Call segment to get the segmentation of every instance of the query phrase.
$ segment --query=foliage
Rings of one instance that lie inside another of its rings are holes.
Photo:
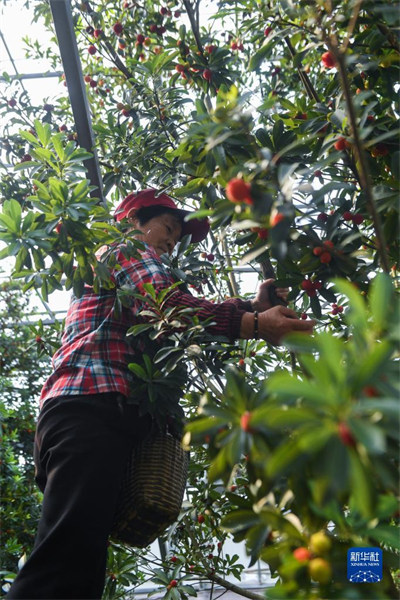
[[[14,571],[19,558],[31,549],[39,512],[40,493],[34,482],[34,469],[32,455],[33,440],[37,410],[36,398],[43,382],[45,374],[49,372],[49,360],[45,352],[47,343],[38,335],[40,324],[33,328],[33,332],[25,323],[28,307],[28,298],[22,294],[19,284],[2,283],[0,289],[0,390],[1,394],[0,415],[1,437],[1,518],[2,566],[3,572]]]
[[[152,579],[173,600],[191,595],[190,582],[203,579],[222,584],[230,573],[240,578],[241,565],[222,551],[226,535],[245,541],[252,562],[264,560],[279,580],[267,593],[270,598],[397,598],[390,572],[399,566],[394,531],[398,477],[397,372],[399,339],[396,309],[399,238],[398,213],[399,171],[398,80],[399,70],[398,7],[393,1],[298,1],[221,0],[210,4],[208,22],[203,18],[204,0],[122,2],[96,0],[71,3],[104,186],[104,198],[92,187],[82,164],[90,155],[79,146],[63,77],[59,96],[35,107],[17,82],[10,79],[0,107],[5,133],[2,143],[0,237],[6,244],[0,257],[14,257],[13,278],[24,280],[24,290],[37,289],[43,297],[64,286],[80,296],[84,284],[110,286],[108,253],[99,258],[99,249],[123,240],[137,250],[120,224],[110,223],[112,208],[127,192],[149,186],[163,188],[181,204],[212,220],[210,240],[193,248],[186,239],[169,265],[175,276],[193,291],[218,301],[241,292],[233,268],[249,262],[256,270],[270,258],[280,284],[290,286],[289,304],[302,316],[315,317],[317,334],[311,339],[291,339],[286,347],[274,348],[260,340],[240,341],[235,345],[205,338],[203,326],[192,315],[162,311],[163,298],[147,288],[147,323],[131,331],[134,345],[147,333],[163,341],[163,348],[149,347],[146,359],[132,367],[141,380],[164,381],[184,366],[189,374],[181,403],[186,413],[192,454],[188,501],[169,539],[173,548],[182,549],[171,568],[170,556],[157,562],[112,545],[105,597],[123,597],[127,587]],[[353,545],[380,545],[384,550],[384,581],[373,586],[345,581],[346,551]],[[303,564],[294,557],[294,550],[311,545],[311,536],[323,530],[330,546]],[[47,55],[53,68],[61,68],[57,49],[45,49],[26,37],[27,52],[33,56]],[[35,2],[35,18],[52,30],[48,2]],[[310,580],[311,560],[324,559],[326,577]],[[28,548],[20,531],[16,537],[14,556]],[[246,193],[239,197],[231,192],[232,181],[238,179]],[[191,326],[181,330],[174,321],[190,320]],[[46,342],[53,339],[48,327],[40,336]],[[218,539],[218,554],[205,550]],[[156,393],[167,393],[161,384]]]

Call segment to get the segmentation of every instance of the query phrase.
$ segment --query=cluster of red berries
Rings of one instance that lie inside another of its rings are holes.
[[[123,116],[128,117],[130,116],[131,107],[120,102],[116,104],[117,108],[120,112],[121,112]]]
[[[318,290],[322,288],[322,282],[318,281],[313,281],[310,279],[304,279],[301,284],[301,287],[306,293],[309,297],[315,297]]]
[[[332,252],[334,245],[331,240],[327,240],[323,242],[323,246],[316,246],[313,250],[313,254],[319,258],[321,263],[325,264],[329,264],[332,259]]]
[[[343,219],[346,221],[351,221],[356,225],[360,225],[364,220],[363,216],[359,213],[353,213],[349,211],[345,211],[343,214]]]
[[[203,252],[202,251],[201,256],[203,259],[207,259],[208,261],[213,262],[215,259],[215,255],[213,253],[209,253]]]
[[[232,50],[238,50],[243,51],[244,47],[242,42],[236,41],[232,41],[230,46]]]
[[[302,546],[295,549],[292,554],[295,559],[306,567],[312,580],[324,584],[328,584],[332,577],[332,568],[328,560],[320,555],[327,555],[331,548],[332,544],[330,537],[325,534],[324,530],[313,534],[310,538],[309,547]]]
[[[331,313],[332,315],[336,315],[343,312],[344,309],[342,305],[339,305],[335,303],[332,304],[332,309]]]

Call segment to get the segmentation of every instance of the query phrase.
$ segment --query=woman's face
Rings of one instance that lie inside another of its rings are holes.
[[[179,218],[169,213],[165,213],[154,217],[147,221],[144,225],[140,225],[137,219],[133,216],[132,220],[135,230],[139,230],[143,233],[135,234],[136,239],[143,241],[152,246],[159,256],[165,253],[171,254],[178,240],[180,239],[182,231],[182,226]]]

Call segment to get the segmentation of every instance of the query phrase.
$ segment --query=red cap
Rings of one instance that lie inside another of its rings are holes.
[[[156,195],[158,190],[150,189],[146,189],[137,193],[133,192],[127,195],[117,207],[114,213],[115,220],[120,221],[127,217],[131,210],[137,210],[144,207],[155,206],[164,206],[177,211],[182,218],[182,232],[181,237],[188,234],[192,236],[192,242],[196,243],[205,239],[209,231],[209,223],[207,219],[193,219],[186,222],[185,217],[193,213],[178,208],[173,200],[167,194],[163,193]]]

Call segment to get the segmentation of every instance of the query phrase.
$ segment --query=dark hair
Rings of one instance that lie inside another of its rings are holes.
[[[134,212],[133,216],[136,218],[141,226],[145,225],[148,221],[155,217],[159,216],[163,214],[170,214],[174,216],[182,225],[183,223],[183,219],[181,215],[177,210],[165,206],[153,205],[155,206],[143,207]]]

